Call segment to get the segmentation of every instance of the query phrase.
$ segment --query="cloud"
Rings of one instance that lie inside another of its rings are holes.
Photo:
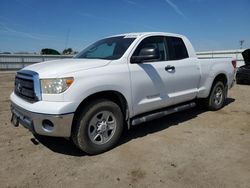
[[[189,1],[197,3],[201,3],[206,1],[208,0],[189,0]]]
[[[137,5],[138,4],[134,1],[130,0],[123,0],[123,2],[133,5]]]
[[[16,26],[21,27],[23,27],[23,25],[19,24],[8,24],[8,25],[2,22],[0,22],[0,32],[2,32],[6,34],[18,37],[34,39],[39,40],[43,40],[60,39],[61,41],[61,37],[57,36],[50,35],[44,34],[34,33],[24,32],[19,30],[13,29],[13,27],[8,26],[11,25],[18,27]]]
[[[10,34],[12,34],[16,36],[21,37],[36,39],[40,39],[41,40],[42,38],[31,33],[19,31],[9,27],[2,23],[0,23],[0,31]]]
[[[177,5],[170,0],[165,0],[166,3],[178,14],[185,18],[186,18],[185,14],[181,11]]]
[[[110,18],[98,16],[93,14],[87,13],[78,12],[78,15],[86,17],[97,20],[103,21],[107,23],[114,24],[112,23],[120,24],[124,24],[132,26],[138,26],[148,29],[153,30],[157,30],[159,29],[155,27],[150,25],[134,22],[121,20]]]

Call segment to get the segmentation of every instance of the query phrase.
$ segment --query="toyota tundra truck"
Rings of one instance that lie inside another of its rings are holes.
[[[229,58],[207,59],[198,59],[190,41],[184,36],[177,34],[154,32],[146,32],[144,33],[132,33],[117,35],[105,38],[94,43],[72,58],[37,63],[26,67],[16,73],[14,90],[10,96],[12,117],[11,121],[14,126],[22,125],[34,134],[59,137],[71,138],[77,147],[89,154],[98,154],[113,148],[118,142],[124,129],[128,129],[132,126],[194,107],[197,102],[209,110],[218,110],[223,107],[227,94],[228,89],[233,86],[236,67],[236,61]]]

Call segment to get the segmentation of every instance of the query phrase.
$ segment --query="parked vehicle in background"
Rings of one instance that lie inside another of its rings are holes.
[[[197,100],[202,103],[204,107],[210,110],[218,110],[223,107],[227,94],[228,89],[233,86],[236,67],[236,61],[230,58],[206,59],[198,59],[190,41],[184,36],[176,34],[150,32],[146,33],[133,33],[117,35],[100,40],[85,49],[72,59],[55,60],[31,65],[17,72],[15,80],[15,88],[11,96],[12,123],[16,126],[20,124],[37,134],[50,136],[71,137],[75,144],[82,150],[90,154],[97,154],[113,148],[117,143],[124,129],[157,118],[194,107]]]
[[[243,50],[242,55],[245,63],[246,64],[242,66],[237,69],[236,80],[237,84],[250,84],[250,49],[248,49],[244,51]]]

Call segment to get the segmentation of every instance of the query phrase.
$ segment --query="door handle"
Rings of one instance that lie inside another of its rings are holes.
[[[175,67],[171,65],[167,65],[165,68],[166,71],[174,71],[175,69]]]

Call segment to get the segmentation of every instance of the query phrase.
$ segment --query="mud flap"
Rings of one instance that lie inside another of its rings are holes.
[[[19,118],[13,113],[12,112],[11,123],[16,127],[20,126],[19,125]]]

